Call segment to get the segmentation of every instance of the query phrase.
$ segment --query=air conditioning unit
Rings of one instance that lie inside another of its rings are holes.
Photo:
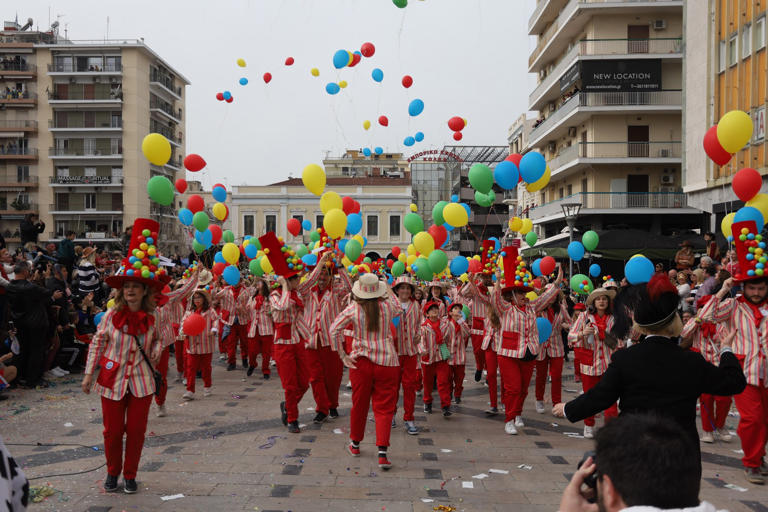
[[[554,153],[556,150],[556,142],[549,142],[547,148],[550,153]]]
[[[574,126],[568,128],[568,136],[571,137],[575,137],[577,133],[577,128]]]
[[[666,21],[662,19],[657,19],[659,20],[654,20],[652,24],[654,30],[662,30],[666,29]]]
[[[666,175],[662,175],[661,178],[661,183],[666,185],[670,185],[674,183],[674,175],[670,174]]]
[[[664,158],[669,158],[670,156],[670,149],[666,148],[664,149],[660,149],[659,152],[659,157]]]

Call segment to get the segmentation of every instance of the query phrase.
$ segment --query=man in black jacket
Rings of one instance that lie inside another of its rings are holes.
[[[21,348],[19,370],[26,386],[33,387],[42,383],[43,364],[48,346],[48,320],[47,307],[54,301],[60,299],[64,294],[59,290],[52,292],[29,281],[30,269],[27,262],[21,261],[14,266],[15,277],[6,288],[11,317],[17,329]]]
[[[38,235],[45,231],[45,223],[41,222],[36,214],[32,213],[26,215],[20,223],[20,231],[21,245],[23,246],[31,242],[37,245],[38,239]]]

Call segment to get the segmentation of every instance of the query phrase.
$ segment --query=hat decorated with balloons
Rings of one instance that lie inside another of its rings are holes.
[[[106,283],[113,288],[121,288],[126,281],[134,281],[139,282],[160,292],[170,279],[165,269],[160,267],[159,253],[156,246],[158,238],[159,223],[150,219],[139,218],[134,221],[128,255],[122,260],[122,265],[115,275],[106,278]]]
[[[501,253],[501,257],[503,265],[503,291],[516,290],[527,292],[533,291],[533,276],[526,263],[518,253],[518,248],[514,246],[509,246],[502,249]]]
[[[295,251],[285,244],[282,238],[275,235],[275,233],[270,231],[258,238],[263,251],[276,274],[287,279],[300,273],[304,266],[304,264]]]
[[[495,247],[495,242],[491,240],[484,240],[482,245],[481,260],[482,270],[480,271],[484,274],[492,275],[495,271],[497,258],[495,256],[496,252]]]
[[[739,273],[734,276],[735,280],[741,282],[768,277],[768,271],[766,271],[766,265],[768,262],[768,257],[766,254],[766,242],[763,241],[763,236],[758,232],[756,223],[752,221],[733,222],[732,229],[734,237],[734,244],[738,259],[739,265]]]

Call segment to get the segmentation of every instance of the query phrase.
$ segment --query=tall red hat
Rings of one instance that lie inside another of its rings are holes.
[[[485,274],[492,275],[495,270],[495,259],[493,255],[495,251],[495,243],[490,240],[484,240],[482,244],[481,261],[482,269],[482,273]]]
[[[271,231],[258,238],[263,250],[273,268],[274,272],[278,275],[287,279],[296,275],[302,270],[304,266],[302,261],[291,248],[285,245],[282,239],[277,237],[274,232]]]
[[[159,223],[151,219],[138,218],[134,221],[131,240],[128,252],[116,274],[105,279],[106,283],[113,288],[121,288],[126,281],[134,281],[139,282],[160,292],[166,284],[171,280],[165,269],[159,266],[159,254],[157,250]]]
[[[508,246],[502,249],[501,253],[503,265],[503,291],[512,290],[519,290],[527,292],[532,291],[533,276],[518,253],[518,247],[514,246]]]
[[[765,265],[768,264],[768,257],[766,249],[766,244],[757,228],[755,221],[743,221],[732,223],[732,231],[734,239],[734,246],[736,251],[739,264],[739,273],[734,276],[734,280],[741,282],[768,277],[768,272]]]

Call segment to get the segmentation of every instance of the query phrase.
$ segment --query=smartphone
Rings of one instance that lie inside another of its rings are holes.
[[[11,320],[9,320],[8,323],[8,328],[9,330],[13,330],[15,329],[15,325],[13,321]]]

